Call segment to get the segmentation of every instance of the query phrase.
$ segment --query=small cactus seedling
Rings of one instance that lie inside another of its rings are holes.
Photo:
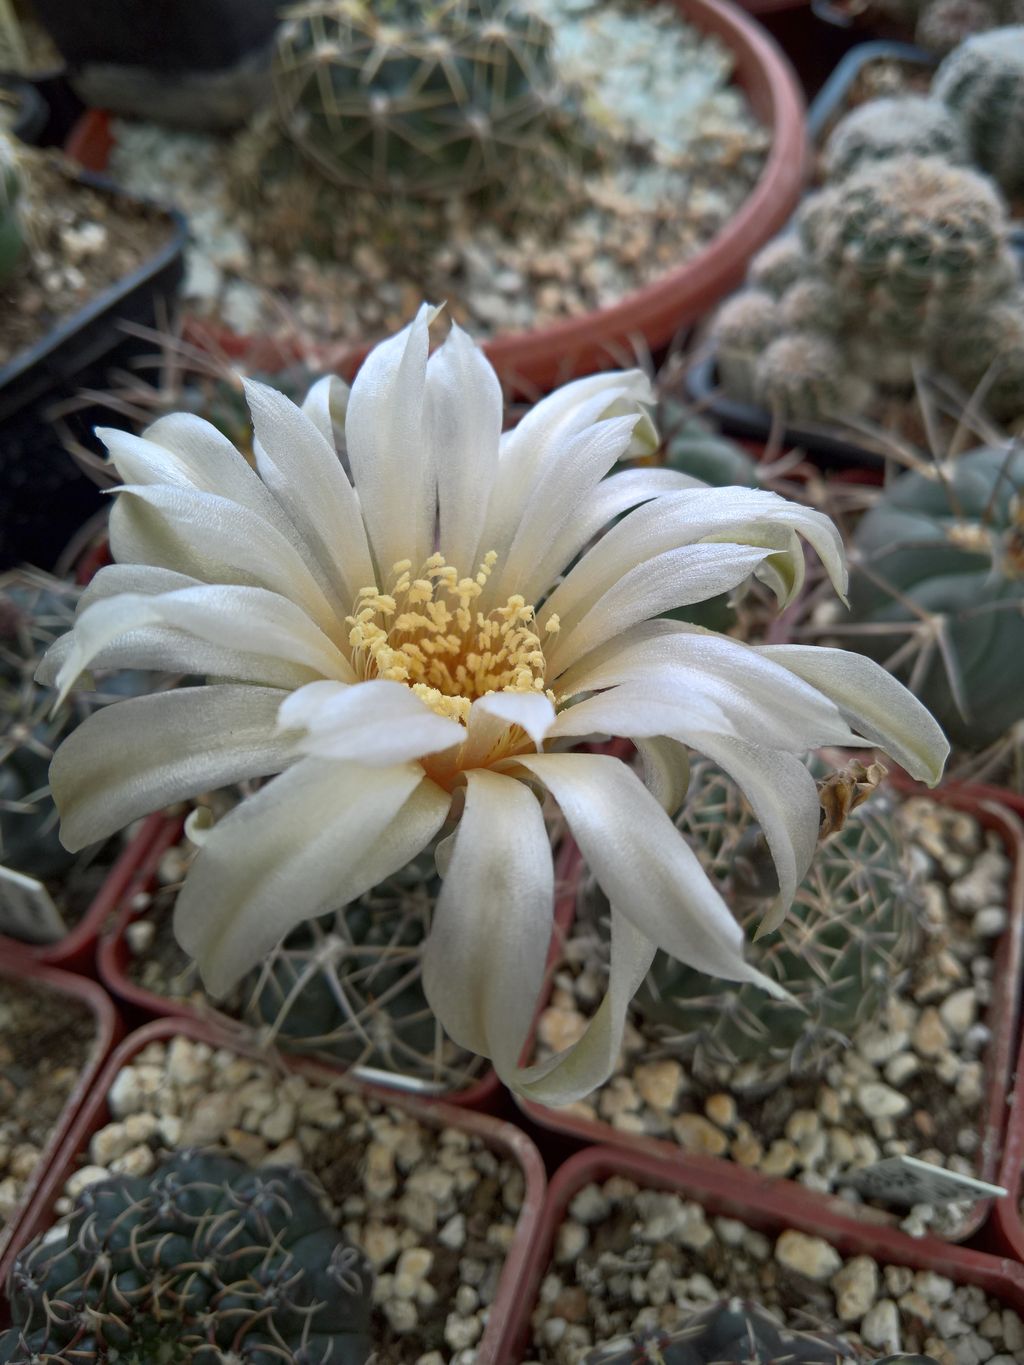
[[[73,1211],[54,1232],[38,1239],[18,1256],[9,1279],[11,1327],[0,1335],[0,1363],[117,1361],[125,1365],[262,1365],[366,1365],[373,1351],[369,1331],[373,1277],[363,1255],[344,1241],[324,1208],[322,1192],[305,1172],[283,1167],[249,1168],[227,1154],[179,1151],[150,1176],[116,1176],[87,1187],[77,1198]]]
[[[839,345],[827,335],[806,331],[780,335],[766,348],[756,362],[754,374],[754,396],[756,402],[786,420],[818,422],[862,410],[869,403],[870,386],[864,379],[852,373]]]
[[[754,373],[757,356],[779,334],[780,324],[777,300],[765,290],[754,288],[739,292],[723,304],[716,315],[712,331],[719,374],[733,398],[747,402],[754,401]]]
[[[807,273],[808,264],[799,235],[794,232],[786,232],[765,245],[751,263],[748,273],[748,285],[755,290],[762,290],[779,299],[788,288]]]
[[[993,177],[1008,195],[1024,191],[1024,25],[1016,25],[973,35],[947,56],[936,73],[932,87],[934,96],[945,103],[961,124],[972,159]]]
[[[916,939],[916,895],[886,798],[880,794],[853,812],[845,826],[823,841],[789,915],[777,933],[749,943],[748,959],[786,989],[789,1000],[776,1000],[755,989],[714,980],[659,953],[633,1004],[660,1051],[689,1058],[696,1075],[714,1079],[745,1062],[757,1062],[757,1085],[772,1087],[792,1075],[814,1074],[821,1068],[861,1023],[875,1015],[910,962]],[[745,930],[752,937],[777,886],[765,839],[734,783],[707,761],[700,760],[693,764],[689,792],[676,824],[707,860],[707,866]],[[833,791],[825,784],[822,800]]]
[[[786,1327],[759,1304],[733,1298],[694,1313],[672,1331],[653,1330],[633,1338],[599,1347],[584,1358],[583,1365],[855,1365],[859,1358],[853,1348],[834,1335],[799,1331]]]
[[[975,449],[938,471],[911,471],[894,480],[859,524],[853,543],[850,600],[853,623],[843,634],[843,643],[880,659],[918,695],[956,744],[972,751],[995,742],[1024,717],[1021,660],[1024,656],[1024,452],[1011,447]]]
[[[278,36],[274,67],[275,102],[280,126],[299,149],[333,184],[385,194],[444,196],[508,182],[518,166],[534,165],[570,134],[574,116],[553,65],[551,28],[535,11],[509,0],[310,0],[290,10]]]
[[[827,179],[837,181],[866,165],[900,155],[937,156],[955,164],[963,164],[969,160],[965,139],[957,119],[940,101],[916,95],[870,100],[847,113],[834,128],[825,146],[824,159]]]

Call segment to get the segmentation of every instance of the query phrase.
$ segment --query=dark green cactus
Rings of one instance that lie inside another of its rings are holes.
[[[851,814],[845,828],[824,841],[785,921],[777,932],[748,944],[747,959],[785,988],[792,999],[776,1000],[756,988],[712,979],[659,952],[632,1005],[658,1051],[688,1058],[696,1075],[710,1078],[745,1061],[757,1061],[759,1082],[769,1088],[790,1076],[818,1072],[860,1024],[877,1014],[902,972],[909,967],[916,941],[916,895],[885,795],[878,794]],[[703,855],[709,870],[751,940],[778,883],[764,837],[735,784],[711,764],[702,759],[693,763],[687,799],[675,823]]]
[[[17,1257],[8,1282],[12,1327],[0,1335],[0,1362],[21,1365],[30,1360],[83,1365],[117,1360],[122,1365],[284,1365],[366,1365],[373,1349],[369,1334],[372,1274],[362,1254],[344,1241],[324,1209],[322,1192],[307,1173],[279,1166],[253,1171],[234,1158],[215,1152],[181,1151],[147,1177],[116,1176],[85,1188],[56,1236],[37,1239]]]
[[[584,1358],[583,1365],[855,1365],[859,1358],[853,1348],[834,1335],[810,1333],[787,1328],[760,1305],[734,1297],[694,1313],[677,1328],[670,1331],[655,1330],[633,1338],[598,1347]]]
[[[19,166],[19,156],[15,139],[0,131],[0,288],[13,275],[24,249],[24,237],[19,211],[19,201],[22,190],[22,176]]]
[[[976,750],[1000,738],[1024,713],[1021,661],[1024,657],[1024,452],[1011,448],[983,448],[964,455],[934,476],[910,471],[891,483],[860,523],[853,544],[850,601],[853,623],[862,629],[843,634],[843,644],[885,661],[916,692],[955,744]],[[921,640],[920,650],[907,649],[907,640],[916,631]]]
[[[571,138],[577,121],[552,63],[552,30],[536,11],[510,0],[310,0],[291,9],[279,33],[273,71],[277,117],[288,138],[334,184],[378,193],[435,196],[472,192],[486,185],[507,184],[514,169],[538,162],[548,149]]]
[[[826,175],[830,181],[840,180],[864,166],[899,155],[938,156],[956,164],[963,164],[969,159],[964,135],[956,118],[941,102],[917,94],[868,101],[855,107],[838,122],[828,138],[824,152]]]
[[[973,35],[951,52],[940,65],[933,82],[933,93],[959,119],[972,159],[998,182],[1008,195],[1024,191],[1024,26],[1019,24]]]
[[[754,398],[757,403],[788,421],[820,422],[863,411],[870,401],[871,387],[868,381],[852,372],[840,345],[832,338],[820,332],[797,331],[778,336],[758,357],[754,369]]]

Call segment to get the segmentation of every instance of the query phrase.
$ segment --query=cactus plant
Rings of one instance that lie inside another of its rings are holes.
[[[860,1023],[877,1014],[901,972],[909,966],[916,939],[916,887],[905,863],[887,798],[878,795],[851,815],[845,827],[824,841],[779,933],[749,944],[748,958],[787,989],[790,1000],[779,1000],[702,975],[659,953],[633,1005],[658,1048],[690,1058],[695,1074],[711,1079],[749,1060],[757,1063],[758,1083],[769,1088],[790,1076],[817,1073]],[[710,869],[745,930],[752,935],[764,912],[764,900],[776,892],[773,865],[763,836],[733,782],[711,764],[701,759],[693,764],[689,792],[676,822],[697,849],[704,850]]]
[[[733,1297],[691,1314],[678,1328],[668,1331],[655,1329],[640,1336],[596,1348],[584,1357],[583,1365],[785,1365],[857,1365],[857,1351],[836,1336],[788,1329],[759,1304]]]
[[[934,78],[932,88],[935,98],[944,102],[961,124],[972,159],[995,179],[1008,195],[1024,190],[1024,25],[1012,25],[971,36],[943,60]]]
[[[798,233],[787,231],[765,245],[752,261],[748,273],[748,283],[753,290],[762,290],[777,298],[781,297],[789,287],[806,274],[808,265]]]
[[[780,328],[777,301],[766,291],[755,288],[742,291],[725,302],[716,315],[711,333],[716,349],[719,373],[731,396],[741,401],[754,401],[754,367],[756,358],[778,333]]]
[[[836,181],[873,162],[907,154],[924,157],[937,156],[955,164],[965,164],[969,159],[964,135],[956,118],[940,101],[917,95],[870,100],[852,109],[838,122],[828,138],[824,151],[824,162],[827,179]]]
[[[989,0],[932,0],[920,10],[914,32],[915,41],[928,52],[941,56],[945,56],[971,35],[995,28],[1000,22],[999,9]]]
[[[858,525],[853,545],[850,602],[853,625],[843,642],[882,660],[915,691],[957,745],[976,750],[995,741],[1024,716],[1024,691],[1020,684],[1020,661],[1024,654],[1024,451],[995,447],[971,451],[940,471],[907,472],[892,483]],[[918,651],[907,648],[915,634],[922,643]]]
[[[417,196],[446,196],[508,181],[517,166],[535,165],[547,148],[564,140],[574,116],[553,66],[551,27],[534,11],[508,0],[383,0],[310,0],[291,9],[278,35],[274,66],[276,115],[287,136],[329,181],[341,186]]]
[[[116,1176],[86,1187],[57,1231],[37,1239],[17,1257],[9,1282],[12,1327],[0,1334],[0,1362],[117,1360],[124,1365],[169,1365],[231,1361],[241,1365],[272,1365],[288,1359],[298,1365],[366,1365],[372,1349],[369,1333],[372,1278],[368,1263],[334,1228],[318,1186],[305,1172],[283,1167],[250,1168],[227,1154],[184,1150],[146,1176]]]
[[[851,372],[840,347],[827,336],[807,331],[781,335],[774,340],[757,359],[754,371],[754,397],[756,402],[788,420],[817,421],[862,410],[869,400],[870,386],[865,380]]]
[[[24,237],[19,211],[19,200],[22,189],[22,180],[16,143],[11,136],[0,131],[0,288],[13,274],[24,250]]]

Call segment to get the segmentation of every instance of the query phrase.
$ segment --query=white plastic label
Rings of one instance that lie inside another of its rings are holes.
[[[894,1156],[852,1173],[846,1179],[866,1197],[908,1207],[921,1204],[940,1205],[966,1200],[1006,1196],[1006,1189],[932,1164],[910,1156]]]
[[[45,885],[36,879],[0,865],[0,934],[35,944],[46,944],[56,942],[67,934],[68,930],[60,913]]]

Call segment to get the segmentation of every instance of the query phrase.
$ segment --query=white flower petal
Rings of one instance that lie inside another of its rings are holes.
[[[731,735],[734,727],[713,699],[699,692],[689,693],[673,679],[662,678],[614,687],[583,700],[560,713],[550,735],[553,740],[598,734],[616,736],[634,740],[670,736],[687,722]]]
[[[688,790],[690,777],[690,763],[689,752],[685,745],[666,736],[634,740],[641,763],[641,775],[645,785],[669,816],[674,816],[682,806]]]
[[[623,762],[603,754],[520,755],[513,761],[540,779],[559,805],[584,858],[613,906],[656,945],[681,961],[711,975],[738,981],[752,981],[776,995],[780,989],[743,959],[743,932],[684,839],[644,784]]]
[[[566,527],[572,525],[579,505],[595,488],[626,450],[639,419],[638,412],[624,417],[608,418],[587,428],[565,444],[558,461],[553,462],[540,472],[522,513],[522,519],[495,577],[491,596],[502,602],[514,591],[523,593],[523,581]]]
[[[301,406],[301,410],[315,425],[331,449],[335,449],[337,444],[337,429],[344,430],[345,419],[350,392],[350,388],[339,376],[331,374],[323,377],[311,387]]]
[[[407,762],[461,744],[466,732],[459,723],[439,716],[402,683],[382,680],[374,680],[349,686],[330,682],[316,682],[295,692],[283,703],[279,717],[280,728],[305,730],[305,737],[296,741],[301,750],[316,757],[350,761],[375,767]]]
[[[610,941],[609,978],[607,992],[597,1012],[578,1041],[548,1061],[518,1071],[504,1078],[516,1092],[539,1103],[558,1106],[580,1100],[606,1081],[615,1069],[619,1056],[628,1006],[650,968],[656,950],[654,944],[623,915],[613,907],[610,914]]]
[[[296,605],[285,598],[260,588],[205,585],[158,595],[125,594],[93,603],[76,620],[71,651],[58,677],[59,705],[82,672],[106,649],[124,635],[150,627],[170,628],[226,650],[256,654],[298,665],[327,678],[355,680],[348,660]]]
[[[609,416],[622,415],[622,404],[631,403],[635,408],[655,402],[649,379],[640,371],[602,373],[576,380],[549,394],[524,415],[517,427],[502,437],[498,471],[489,504],[485,530],[479,546],[479,555],[493,549],[503,559],[522,519],[523,511],[542,470],[557,464],[566,445],[582,431]]]
[[[464,576],[477,571],[476,552],[497,467],[503,408],[501,386],[489,361],[463,330],[453,323],[446,341],[427,363],[424,413],[428,448],[435,453],[438,496],[439,546],[448,563],[457,567]]]
[[[329,442],[314,422],[285,395],[266,385],[246,379],[245,392],[253,420],[256,440],[254,447],[259,472],[315,556],[323,574],[336,593],[336,599],[347,611],[359,589],[373,581],[373,568],[358,500],[342,466],[332,438]]]
[[[540,601],[559,576],[597,534],[623,513],[662,494],[680,489],[703,486],[701,481],[674,470],[642,467],[620,472],[602,480],[576,507],[571,518],[542,553],[536,564],[524,566],[519,590],[528,602]]]
[[[876,662],[860,654],[822,647],[795,645],[758,646],[756,652],[795,674],[833,700],[850,723],[870,742],[886,751],[915,778],[935,785],[941,778],[950,744],[936,721],[918,699]]]
[[[50,786],[61,815],[61,840],[72,852],[113,833],[132,820],[177,801],[236,781],[277,772],[295,758],[291,743],[275,734],[276,713],[285,694],[277,689],[226,685],[175,690],[114,703],[91,715],[67,737],[57,751],[50,768]]]
[[[786,561],[790,590],[798,584],[805,568],[795,531],[814,547],[839,591],[845,591],[846,575],[841,538],[831,520],[820,513],[789,502],[775,494],[745,487],[685,489],[667,494],[632,511],[588,551],[549,598],[538,618],[542,627],[553,612],[559,614],[564,631],[571,629],[605,592],[638,565],[684,546],[717,541],[775,550],[778,571]]]
[[[541,806],[529,788],[514,779],[483,770],[468,771],[465,807],[459,823],[423,957],[423,985],[428,1001],[448,1035],[461,1046],[492,1059],[500,1077],[510,1076],[515,1070],[538,1003],[553,924],[553,862]]]
[[[545,649],[550,675],[554,678],[583,656],[634,625],[667,610],[704,601],[739,586],[758,568],[770,551],[745,544],[716,543],[683,546],[636,565],[605,591],[572,627],[556,635],[553,643]]]
[[[110,564],[100,568],[84,589],[77,605],[76,614],[80,614],[95,601],[104,600],[123,593],[154,595],[186,588],[200,586],[200,580],[171,570],[149,565],[129,564]]]
[[[424,303],[411,325],[373,349],[362,364],[351,389],[346,417],[346,440],[351,469],[380,578],[378,586],[386,591],[391,567],[400,560],[411,559],[414,573],[434,549],[436,476],[434,451],[428,446],[424,428],[424,396],[430,323],[437,310]]]
[[[442,824],[450,803],[449,795],[425,778],[416,764],[370,769],[307,758],[249,797],[216,826],[200,850],[176,903],[174,926],[180,944],[197,960],[208,992],[220,997],[299,923],[351,901],[401,867],[425,847]]]
[[[293,601],[328,634],[339,633],[338,616],[306,563],[289,541],[266,520],[223,498],[193,490],[158,486],[122,488],[110,516],[111,551],[118,561],[153,565],[182,573],[208,584],[232,584],[267,588]]]
[[[501,721],[503,729],[516,724],[526,732],[539,750],[548,732],[554,724],[556,718],[553,704],[545,694],[507,691],[490,693],[476,700],[471,708],[470,728],[472,732],[472,718],[483,713]]]

